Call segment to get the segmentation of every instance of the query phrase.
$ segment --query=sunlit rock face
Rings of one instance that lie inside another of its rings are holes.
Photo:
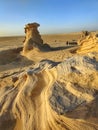
[[[34,68],[29,68],[19,73],[11,75],[18,78],[12,84],[8,84],[5,86],[0,88],[0,130],[62,130],[88,130],[86,129],[93,130],[98,129],[98,92],[98,63],[96,59],[90,58],[86,56],[74,56],[69,58],[62,62],[57,62],[46,60],[42,61],[38,64],[36,64]]]
[[[94,33],[90,33],[85,36],[81,37],[82,38],[78,40],[78,44],[80,45],[79,50],[78,48],[77,53],[81,54],[85,54],[91,52],[98,52],[98,34]]]
[[[37,23],[30,23],[26,25],[24,29],[25,29],[26,36],[24,42],[24,47],[23,51],[25,51],[33,49],[33,47],[41,47],[39,46],[43,45],[43,40],[42,40],[38,30],[38,27],[41,25]]]

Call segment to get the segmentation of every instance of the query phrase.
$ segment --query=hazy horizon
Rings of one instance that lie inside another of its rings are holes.
[[[94,31],[98,30],[98,0],[74,0],[19,0],[15,1],[9,0],[10,1],[5,0],[1,0],[0,3],[0,28],[0,36],[10,36],[24,35],[24,28],[25,24],[33,22],[38,22],[40,25],[39,30],[41,34],[58,34],[62,33],[79,32],[83,30]]]

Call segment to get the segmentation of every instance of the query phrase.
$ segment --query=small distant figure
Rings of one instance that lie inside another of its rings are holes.
[[[67,40],[66,43],[67,47],[69,44],[69,42]]]

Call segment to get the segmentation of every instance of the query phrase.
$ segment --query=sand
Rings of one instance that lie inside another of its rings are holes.
[[[66,46],[66,41],[71,41],[75,40],[77,41],[80,37],[80,33],[75,33],[71,34],[47,35],[42,35],[42,39],[44,40],[44,43],[48,43],[51,47],[56,48],[51,51],[41,51],[36,48],[25,53],[22,52],[23,42],[22,44],[23,37],[6,37],[0,38],[0,130],[80,130],[98,130],[98,111],[97,113],[98,105],[98,79],[97,81],[98,73],[98,56],[97,51],[92,53],[92,51],[85,53],[77,53],[80,49],[78,45],[76,46]]]

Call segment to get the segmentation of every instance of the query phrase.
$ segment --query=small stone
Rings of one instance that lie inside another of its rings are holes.
[[[18,77],[12,77],[12,82],[14,82],[15,83],[18,79]]]

